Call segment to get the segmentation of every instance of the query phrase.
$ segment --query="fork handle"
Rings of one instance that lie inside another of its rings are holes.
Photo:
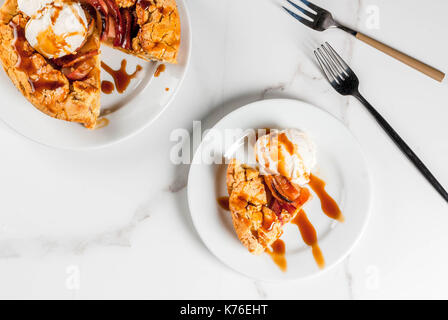
[[[355,34],[356,38],[373,47],[394,58],[419,71],[432,78],[437,81],[442,82],[445,77],[444,73],[428,65],[405,54],[370,37],[362,33],[358,32]]]
[[[415,166],[424,176],[429,182],[448,203],[448,193],[425,165],[412,150],[393,128],[389,124],[375,109],[360,93],[356,93],[354,96],[363,104],[372,115],[379,124],[386,132],[389,136],[400,149]]]

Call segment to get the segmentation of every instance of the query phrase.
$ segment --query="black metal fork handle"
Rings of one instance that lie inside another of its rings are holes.
[[[352,95],[357,98],[366,108],[394,142],[399,148],[415,166],[425,177],[428,181],[448,203],[448,193],[425,165],[399,135],[374,107],[358,92]]]

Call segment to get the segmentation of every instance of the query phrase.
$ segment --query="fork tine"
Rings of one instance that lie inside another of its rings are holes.
[[[318,49],[314,51],[314,53],[323,72],[328,81],[332,84],[338,81],[333,77],[333,74],[329,71],[331,70],[327,69],[326,63],[321,56],[321,54],[318,50]]]
[[[310,8],[316,12],[319,12],[324,10],[320,7],[314,4],[307,0],[299,0],[303,3]]]
[[[343,80],[343,78],[335,67],[333,62],[332,60],[323,49],[322,45],[321,47],[317,49],[318,51],[321,55],[326,64],[325,64],[336,80],[338,82],[340,81],[338,80]]]
[[[324,45],[322,45],[321,48],[325,51],[326,55],[329,59],[330,64],[333,68],[333,69],[341,79],[344,79],[344,75],[348,77],[348,74],[340,64],[336,57],[334,57],[329,49]]]
[[[307,16],[312,19],[315,19],[316,17],[317,16],[313,13],[309,11],[302,7],[301,7],[290,0],[287,0],[287,2],[291,4],[294,7]]]
[[[343,68],[346,73],[348,74],[349,72],[352,73],[354,72],[352,70],[348,65],[340,56],[332,47],[328,42],[324,42],[332,53],[334,57]]]
[[[311,28],[313,27],[313,22],[309,20],[304,18],[293,12],[287,8],[283,6],[282,6],[284,10],[286,10],[289,14],[302,23],[307,26]]]
[[[332,57],[332,60],[335,64],[337,68],[339,73],[344,75],[349,76],[348,72],[345,69],[345,68],[339,60],[338,57],[335,56],[335,52],[336,51],[332,50],[323,44],[322,47],[326,51],[328,55]],[[325,43],[328,44],[328,42]]]

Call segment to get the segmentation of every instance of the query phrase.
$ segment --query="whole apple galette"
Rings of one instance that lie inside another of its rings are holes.
[[[88,128],[94,128],[100,113],[100,94],[101,90],[100,67],[100,44],[102,43],[146,60],[156,60],[175,64],[180,43],[181,26],[175,0],[81,0],[77,1],[63,0],[6,0],[0,11],[0,58],[4,69],[14,84],[20,91],[36,108],[52,117],[63,120],[82,123]]]

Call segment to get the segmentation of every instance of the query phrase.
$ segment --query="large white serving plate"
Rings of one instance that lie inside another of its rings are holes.
[[[102,109],[119,108],[119,110],[106,116],[110,124],[98,130],[86,130],[82,125],[54,119],[45,115],[31,105],[14,86],[4,71],[0,72],[0,94],[2,101],[0,105],[0,118],[13,129],[20,134],[36,142],[50,146],[67,149],[85,149],[101,147],[115,143],[136,134],[156,119],[170,103],[180,88],[188,67],[191,49],[191,28],[188,11],[184,0],[177,0],[182,29],[181,42],[177,65],[166,65],[166,70],[158,77],[154,77],[154,73],[157,67],[157,63],[149,63],[105,46],[101,47],[101,57],[104,62],[116,70],[120,68],[122,59],[127,59],[127,73],[132,73],[138,64],[144,68],[132,82],[124,94],[115,93],[108,95],[102,94]],[[101,79],[112,81],[112,77],[102,69]]]

